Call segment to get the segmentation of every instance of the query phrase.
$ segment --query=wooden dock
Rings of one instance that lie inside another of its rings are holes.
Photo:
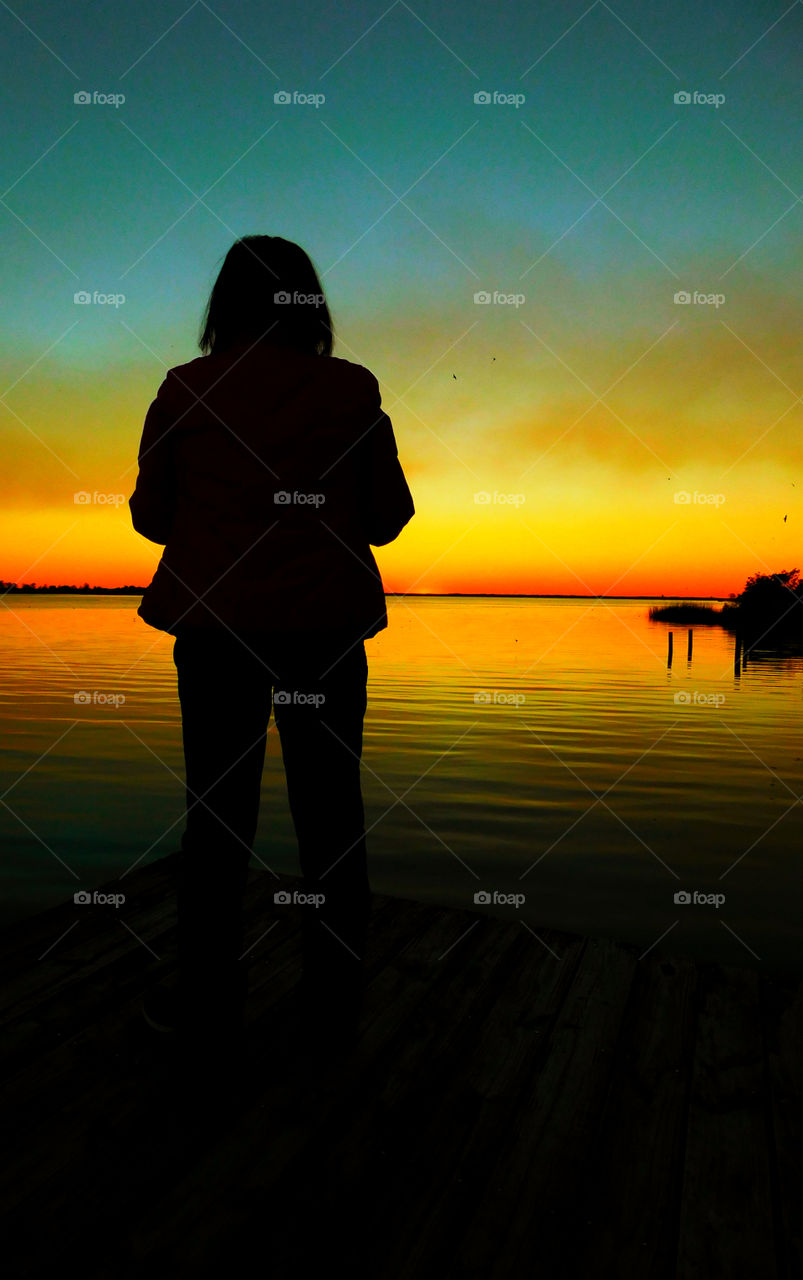
[[[802,1024],[801,979],[639,953],[613,941],[531,930],[516,921],[377,896],[371,926],[367,995],[360,1042],[337,1068],[299,1072],[287,1056],[301,962],[299,925],[272,894],[294,883],[253,871],[247,905],[251,990],[242,1066],[226,1100],[204,1095],[191,1107],[173,1057],[141,1021],[141,992],[170,966],[176,937],[169,858],[103,888],[127,894],[124,907],[67,904],[16,925],[4,939],[4,1209],[18,1252],[13,1275],[36,1276],[75,1266],[82,1277],[306,1276],[313,1266],[377,1280],[406,1277],[586,1277],[604,1280],[795,1280],[803,1274],[800,1237]]]

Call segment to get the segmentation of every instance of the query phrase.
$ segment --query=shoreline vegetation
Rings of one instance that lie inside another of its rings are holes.
[[[711,604],[690,601],[649,607],[649,620],[670,624],[719,626],[741,638],[748,647],[782,648],[790,645],[803,646],[803,587],[797,568],[772,574],[755,574],[748,579],[741,593],[718,609]]]

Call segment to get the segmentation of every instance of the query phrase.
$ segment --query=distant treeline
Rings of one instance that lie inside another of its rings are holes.
[[[742,634],[748,643],[766,642],[768,646],[803,642],[803,585],[800,581],[798,568],[771,574],[755,574],[748,578],[743,590],[732,603],[726,603],[720,610],[708,605],[684,603],[650,607],[649,614],[651,620],[677,624],[718,625],[731,632]]]
[[[21,594],[94,594],[109,595],[120,594],[141,595],[146,587],[135,585],[129,585],[114,587],[91,586],[87,583],[82,586],[70,585],[50,585],[38,586],[34,583],[19,585],[0,581],[0,594],[14,593]]]
[[[470,599],[549,599],[584,600],[588,599],[633,600],[650,600],[663,597],[663,593],[633,596],[596,596],[592,594],[528,593],[474,593],[455,592],[451,593],[403,592],[392,592],[386,591],[384,595],[406,597],[411,596]],[[11,592],[15,593],[90,594],[143,594],[146,587],[131,585],[112,587],[64,585],[37,585],[33,583],[20,586],[0,581],[0,594]],[[688,596],[686,600],[722,600],[726,597],[707,596],[701,597]]]

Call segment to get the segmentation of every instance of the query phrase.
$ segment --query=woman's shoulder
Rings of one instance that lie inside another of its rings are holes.
[[[317,359],[325,360],[326,364],[331,367],[336,377],[353,382],[358,387],[371,394],[378,390],[378,381],[373,373],[364,366],[339,357],[330,356]]]
[[[347,394],[351,400],[376,400],[379,396],[379,384],[374,374],[365,366],[340,357],[307,355],[302,353],[281,351],[273,376],[279,373],[294,380],[299,376],[298,362],[304,365],[303,381],[310,377],[325,391],[333,391],[342,396]],[[224,353],[205,355],[167,369],[160,393],[164,397],[189,391],[197,395],[202,390],[211,388],[230,378],[258,381],[265,376],[264,352],[248,352],[249,358],[243,358],[245,353],[229,351]]]
[[[197,357],[187,362],[166,368],[164,378],[158,393],[162,398],[180,393],[183,388],[197,388],[198,382],[204,380],[208,367],[207,363],[208,357]]]

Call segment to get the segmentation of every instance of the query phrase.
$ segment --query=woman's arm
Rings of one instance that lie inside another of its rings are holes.
[[[376,389],[373,410],[374,421],[363,441],[361,477],[363,520],[369,544],[377,546],[385,545],[395,540],[415,513],[414,503],[400,463],[391,421],[382,408],[378,386],[374,380]]]
[[[153,543],[167,544],[175,511],[175,478],[169,434],[172,419],[167,406],[170,389],[169,371],[146,415],[138,456],[139,472],[134,492],[128,501],[134,529]]]

